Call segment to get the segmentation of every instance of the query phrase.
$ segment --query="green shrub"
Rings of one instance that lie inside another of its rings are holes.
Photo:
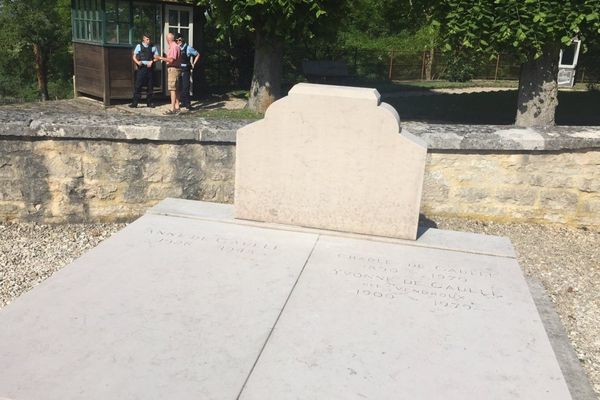
[[[445,74],[444,73],[446,79],[452,82],[466,82],[472,80],[475,75],[475,72],[477,67],[476,62],[472,59],[466,56],[462,55],[454,55],[449,58]]]

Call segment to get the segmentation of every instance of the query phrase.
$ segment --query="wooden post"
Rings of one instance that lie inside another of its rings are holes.
[[[500,59],[500,55],[498,52],[496,65],[495,70],[494,82],[495,81],[497,81],[499,66]]]
[[[110,95],[111,97],[110,90],[110,85],[109,56],[109,49],[106,47],[102,47],[103,59],[103,105],[106,106],[110,106]]]
[[[390,55],[389,67],[388,76],[388,80],[392,80],[393,61],[394,55],[394,50],[391,50]]]

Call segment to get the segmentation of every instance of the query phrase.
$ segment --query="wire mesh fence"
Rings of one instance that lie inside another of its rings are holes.
[[[373,81],[451,80],[450,66],[453,61],[450,56],[440,51],[404,52],[393,50],[362,50],[350,48],[323,49],[318,52],[309,52],[302,50],[289,50],[284,53],[283,82],[289,85],[308,79],[302,65],[308,60],[326,60],[330,62],[342,63],[347,67],[348,75],[343,81],[347,83]],[[204,73],[207,85],[213,87],[229,87],[248,88],[252,77],[253,53],[251,45],[241,49],[207,48],[204,63]],[[521,63],[514,55],[500,53],[488,60],[473,62],[460,61],[459,68],[470,68],[468,79],[487,80],[518,80]],[[600,52],[581,53],[576,72],[575,83],[595,84],[600,82]],[[328,79],[325,73],[322,78]]]

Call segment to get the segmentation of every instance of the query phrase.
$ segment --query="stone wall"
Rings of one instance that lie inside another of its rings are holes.
[[[195,120],[104,115],[66,116],[49,112],[4,112],[0,109],[0,221],[19,220],[46,222],[126,221],[135,219],[149,207],[167,197],[223,202],[233,202],[235,152],[235,131],[250,121]],[[470,217],[492,220],[561,223],[579,226],[600,227],[600,130],[596,127],[563,127],[544,130],[518,129],[493,126],[473,126],[403,123],[403,128],[423,138],[429,147],[421,212],[427,215]]]
[[[421,211],[427,215],[440,215],[504,221],[519,221],[561,223],[577,226],[600,226],[600,150],[578,150],[565,152],[521,152],[517,153],[461,152],[432,152],[428,156]]]
[[[0,220],[20,220],[46,222],[129,221],[144,213],[147,208],[167,197],[198,199],[216,202],[233,202],[234,162],[234,146],[229,144],[127,142],[78,140],[2,140],[0,147]]]

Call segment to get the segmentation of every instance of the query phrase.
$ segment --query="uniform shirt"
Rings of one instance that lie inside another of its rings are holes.
[[[137,44],[134,50],[134,55],[137,56],[141,51],[141,46],[144,44]],[[157,46],[152,46],[152,51],[155,56],[159,56],[159,53],[156,47]],[[147,65],[151,62],[149,61],[142,61],[141,62],[143,65]],[[143,47],[149,47],[147,46],[143,45],[145,46]]]
[[[183,43],[180,47],[181,50],[183,50],[183,47],[186,46],[186,53],[187,57],[190,59],[190,63],[192,57],[196,57],[199,53],[192,47],[190,45],[186,45],[186,43]],[[182,62],[181,67],[187,67],[188,65]]]
[[[175,60],[171,63],[167,63],[169,68],[170,67],[175,67],[179,68],[181,64],[181,50],[180,48],[174,40],[170,45],[169,50],[168,48],[167,58],[171,58]]]

